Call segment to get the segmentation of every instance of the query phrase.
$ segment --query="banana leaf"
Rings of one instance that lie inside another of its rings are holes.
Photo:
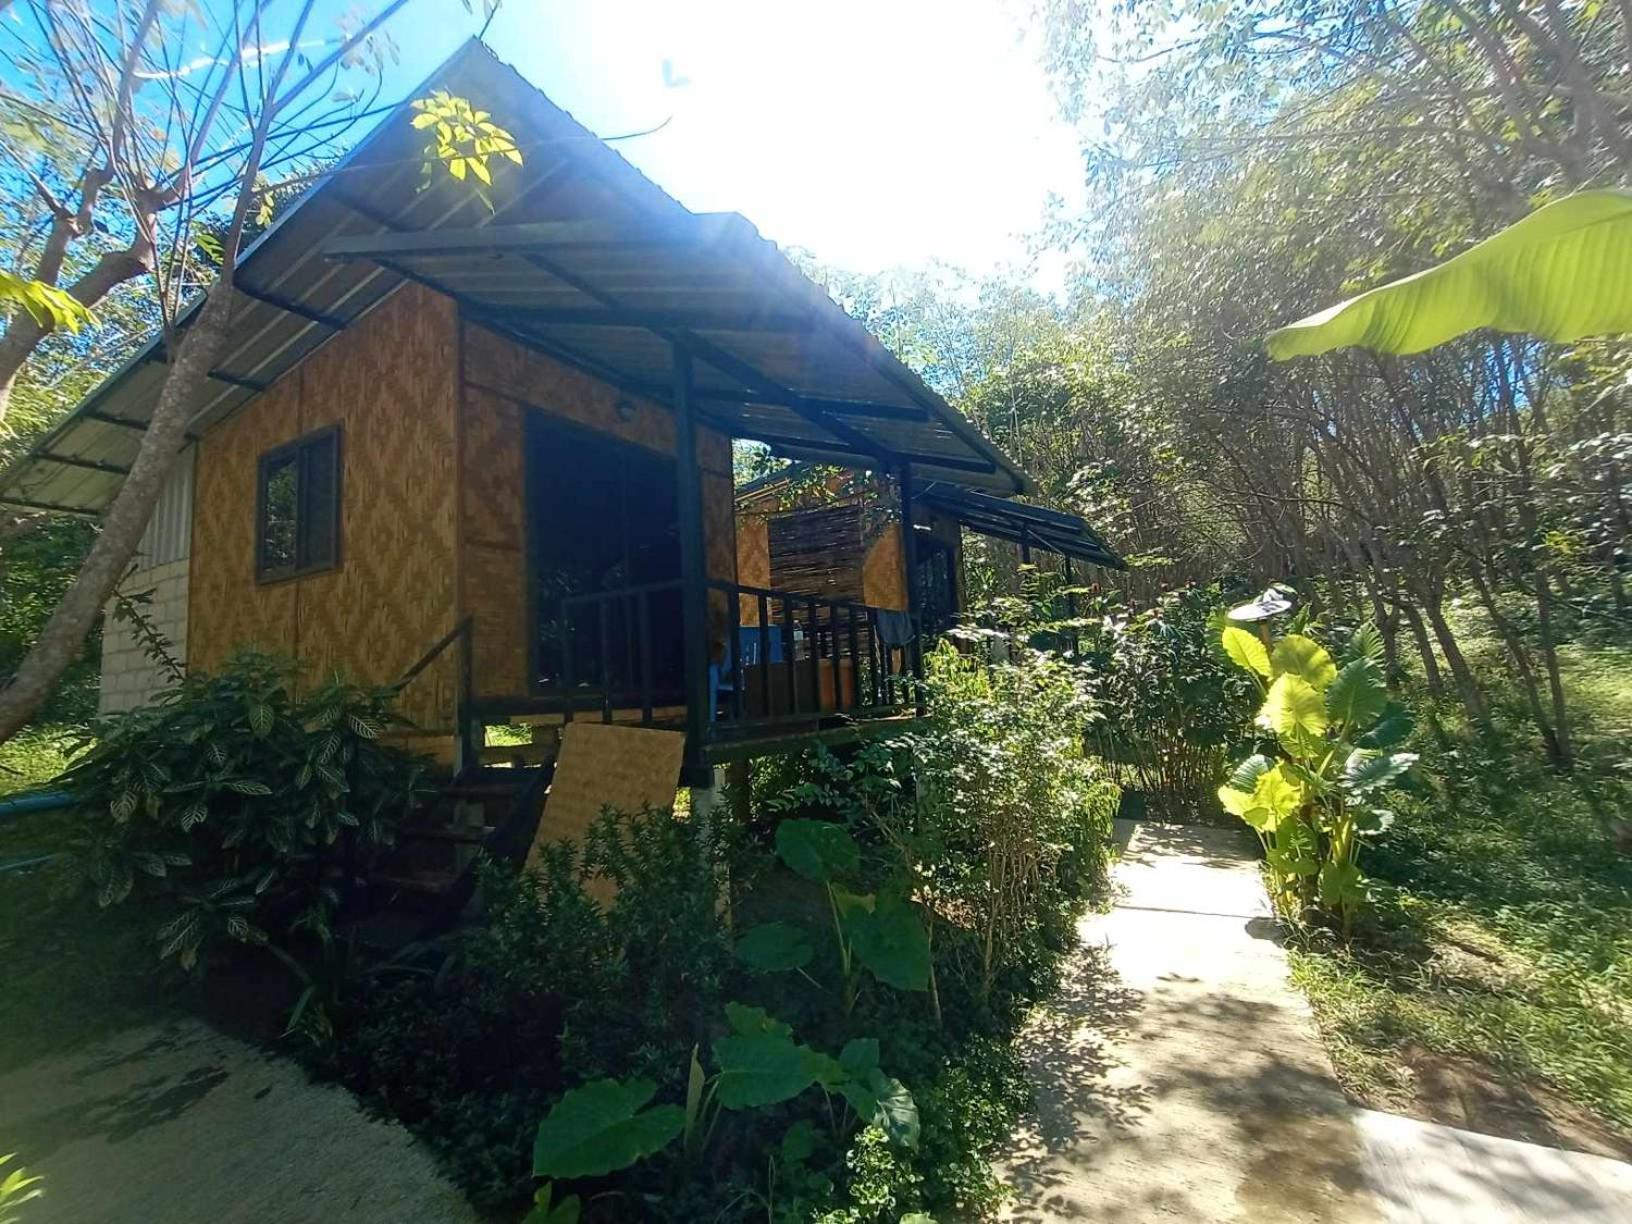
[[[1369,291],[1272,332],[1266,340],[1271,357],[1282,361],[1352,345],[1400,355],[1421,352],[1481,326],[1561,342],[1592,336],[1632,333],[1632,191],[1603,189],[1584,191],[1550,204],[1442,264]]]

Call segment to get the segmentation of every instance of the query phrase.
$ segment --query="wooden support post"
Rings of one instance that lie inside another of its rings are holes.
[[[1020,544],[1021,560],[1022,565],[1030,565],[1032,561],[1029,528],[1022,523]]]
[[[913,629],[913,636],[908,651],[912,663],[916,708],[919,715],[925,714],[924,694],[921,682],[923,677],[923,628],[921,622],[921,593],[918,588],[917,548],[914,521],[914,484],[910,464],[904,462],[899,469],[899,483],[903,564],[905,569],[907,609]]]
[[[687,738],[682,778],[713,778],[703,761],[704,744],[710,725],[708,666],[709,639],[705,551],[701,484],[692,394],[693,372],[690,352],[678,342],[672,346],[676,427],[676,478],[684,642],[684,680]]]

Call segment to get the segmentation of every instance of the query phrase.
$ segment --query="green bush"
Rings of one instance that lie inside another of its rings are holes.
[[[365,1099],[409,1124],[442,1156],[459,1183],[483,1206],[509,1205],[530,1191],[534,1129],[566,1087],[602,1079],[647,1078],[672,1100],[685,1094],[688,1050],[709,1038],[722,1011],[733,963],[730,936],[717,909],[721,855],[699,825],[656,811],[625,817],[608,812],[592,825],[582,846],[559,841],[528,871],[490,862],[481,870],[481,922],[453,936],[436,976],[410,978],[390,990],[360,997],[338,1020],[336,1041],[317,1055],[319,1065]],[[596,874],[618,885],[617,904],[605,907],[584,886]]]
[[[893,1222],[935,1212],[990,1213],[1003,1196],[989,1163],[1028,1100],[1026,1077],[1012,1044],[1028,1007],[1056,982],[1084,904],[1103,899],[1110,824],[1119,792],[1084,753],[1083,725],[1093,712],[1076,667],[1018,637],[990,667],[946,649],[928,660],[931,717],[908,735],[757,764],[748,819],[603,815],[580,845],[555,844],[529,872],[491,865],[483,873],[482,922],[454,936],[440,970],[358,998],[341,1016],[328,1065],[363,1096],[414,1126],[484,1206],[519,1206],[540,1176],[531,1219]],[[616,902],[603,906],[586,884],[598,874],[617,884]]]
[[[302,933],[328,941],[348,845],[359,867],[392,842],[399,819],[421,798],[419,758],[379,742],[382,732],[400,721],[392,710],[393,690],[331,682],[299,696],[291,684],[291,663],[263,654],[245,651],[215,673],[195,672],[149,707],[101,721],[95,727],[95,743],[65,774],[60,783],[75,799],[72,877],[105,907],[135,896],[157,898],[167,915],[156,933],[159,957],[201,974],[234,944],[284,943]]]
[[[1089,729],[1094,750],[1116,765],[1129,785],[1143,792],[1162,815],[1187,821],[1213,809],[1212,792],[1226,771],[1228,757],[1245,744],[1257,695],[1249,678],[1230,666],[1218,647],[1218,623],[1225,597],[1217,586],[1187,586],[1165,594],[1149,609],[1130,611],[1115,592],[1082,600],[1078,651],[1097,713]]]

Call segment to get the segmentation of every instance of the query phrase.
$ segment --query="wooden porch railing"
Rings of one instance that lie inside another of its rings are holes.
[[[688,630],[708,635],[705,737],[714,741],[842,715],[861,718],[891,715],[921,701],[922,645],[914,617],[858,603],[709,579],[707,624]],[[680,580],[566,597],[546,635],[545,648],[558,660],[552,704],[568,720],[594,711],[609,723],[620,713],[637,714],[640,725],[683,720],[687,691]],[[669,635],[660,650],[657,634]]]

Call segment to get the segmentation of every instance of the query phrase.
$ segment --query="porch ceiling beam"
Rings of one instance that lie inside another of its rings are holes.
[[[725,219],[717,217],[646,219],[650,229],[633,235],[626,226],[603,221],[549,221],[430,231],[406,231],[393,234],[348,236],[331,239],[324,248],[328,258],[344,260],[371,260],[380,258],[539,253],[569,249],[638,249],[700,245],[725,234]]]
[[[70,467],[116,475],[126,476],[130,473],[128,467],[95,460],[57,454],[53,452],[45,451],[36,453],[32,458],[42,461]]]
[[[94,517],[100,512],[80,507],[71,507],[28,500],[0,493],[0,504],[51,513],[71,514],[83,517]]]
[[[273,292],[256,288],[236,279],[233,286],[236,291],[252,300],[337,332],[345,329],[348,325],[346,320],[308,307],[294,300]]]
[[[814,321],[807,315],[773,312],[736,311],[624,310],[567,308],[515,307],[505,311],[530,325],[549,326],[596,326],[656,331],[666,329],[801,333],[814,330]]]
[[[264,392],[270,384],[238,375],[219,369],[213,369],[207,372],[207,378],[224,384],[258,393]],[[160,346],[146,355],[145,359],[155,364],[168,364],[168,355]]]
[[[763,443],[774,448],[801,449],[813,452],[820,451],[830,454],[841,454],[824,441],[777,434],[773,431],[760,430],[739,422],[722,421],[722,425],[730,429],[735,436]],[[995,472],[995,466],[982,461],[914,452],[893,452],[893,460],[897,466],[904,461],[922,466],[984,474]]]
[[[148,422],[135,420],[95,410],[86,410],[79,413],[69,420],[88,420],[144,434],[150,426]],[[199,435],[190,431],[184,435],[188,442],[198,442]]]
[[[793,391],[776,383],[753,367],[692,332],[681,329],[655,328],[652,333],[670,342],[684,345],[689,352],[755,391],[789,397],[788,406],[847,446],[887,464],[889,460],[888,453],[882,446],[845,423],[803,403]],[[615,297],[539,253],[535,252],[523,256],[542,271],[613,311],[625,310],[625,305]]]
[[[758,403],[782,407],[795,407],[787,400],[796,398],[800,403],[837,416],[849,416],[889,420],[924,421],[929,419],[929,413],[915,406],[803,396],[782,396],[767,392],[762,394],[736,394],[714,391],[698,391],[693,393],[695,401],[702,403],[751,407]],[[653,387],[649,394],[654,394],[658,391]]]

